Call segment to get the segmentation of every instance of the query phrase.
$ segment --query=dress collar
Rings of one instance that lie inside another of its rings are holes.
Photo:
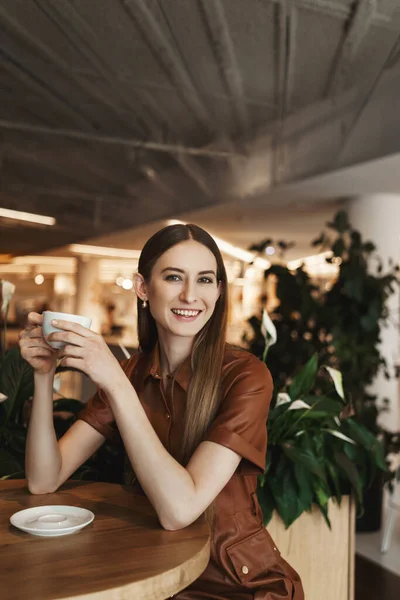
[[[161,372],[160,355],[159,342],[157,342],[153,350],[148,356],[147,365],[144,374],[145,379],[150,376],[156,379],[161,379]],[[191,355],[176,369],[173,379],[187,392],[193,373],[191,361]]]

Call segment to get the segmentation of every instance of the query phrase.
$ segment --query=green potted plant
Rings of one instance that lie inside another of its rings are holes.
[[[268,421],[268,444],[266,472],[259,479],[258,496],[263,512],[265,525],[269,522],[275,509],[287,528],[305,511],[310,511],[313,505],[318,506],[329,526],[328,504],[331,497],[340,504],[343,494],[354,494],[361,512],[363,504],[363,490],[378,469],[386,472],[386,467],[382,444],[367,428],[354,419],[343,389],[341,373],[329,367],[320,369],[317,354],[314,354],[294,378],[285,391],[278,393],[275,405],[271,408]],[[318,375],[326,382],[326,392],[320,393]]]
[[[340,370],[348,399],[355,411],[354,421],[362,425],[376,438],[383,439],[385,454],[389,452],[388,445],[393,435],[383,431],[378,422],[379,409],[378,399],[367,390],[381,368],[389,378],[388,368],[380,350],[380,331],[389,317],[387,303],[388,298],[398,283],[398,266],[391,263],[385,269],[372,242],[363,240],[361,234],[352,227],[345,212],[339,211],[313,245],[321,251],[331,250],[331,256],[326,259],[338,265],[338,276],[332,284],[320,289],[309,276],[302,265],[293,272],[281,264],[274,264],[265,273],[266,278],[274,276],[276,280],[276,293],[279,303],[270,316],[278,332],[277,343],[269,351],[268,362],[277,390],[281,389],[297,375],[313,354],[317,353],[320,365],[332,367]],[[359,529],[378,529],[380,524],[382,489],[383,479],[380,468],[369,490],[364,495],[366,506],[365,516],[358,521]],[[261,332],[261,320],[257,315],[250,320],[254,333],[253,339],[248,341],[249,347],[256,355],[261,356],[263,340]],[[325,393],[327,384],[323,377],[317,376],[314,386],[319,395]],[[371,272],[371,261],[377,261],[378,267],[377,272]],[[387,472],[386,479],[394,476]]]

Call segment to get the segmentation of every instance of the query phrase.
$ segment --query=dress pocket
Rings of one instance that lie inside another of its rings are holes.
[[[227,554],[233,566],[235,574],[242,584],[247,584],[251,582],[255,582],[259,583],[263,578],[259,576],[275,565],[278,561],[280,557],[280,553],[269,534],[265,528],[262,528],[253,534],[237,542],[226,548]]]

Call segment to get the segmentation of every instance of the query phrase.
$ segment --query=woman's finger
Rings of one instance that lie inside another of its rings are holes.
[[[24,348],[22,352],[21,353],[23,357],[23,358],[27,359],[31,358],[37,358],[41,357],[45,358],[49,358],[54,355],[53,354],[49,349],[40,347],[27,347],[29,348]]]
[[[66,345],[62,350],[61,348],[60,355],[62,357],[66,357],[68,356],[82,359],[84,350],[81,346],[71,345]]]
[[[70,331],[63,331],[61,332],[55,332],[48,335],[45,339],[49,342],[62,342],[69,345],[84,346],[86,338],[79,335]]]
[[[34,327],[36,328],[22,330],[19,335],[19,339],[30,338],[41,338],[43,337],[42,328],[40,327]]]
[[[43,316],[38,313],[34,312],[30,312],[27,317],[27,327],[29,328],[33,328],[39,325],[40,326],[42,325],[43,317]]]
[[[60,361],[60,366],[74,368],[84,372],[84,362],[82,359],[69,357],[63,357]]]
[[[35,338],[27,337],[29,338],[24,338],[20,340],[20,345],[21,347],[32,348],[45,348],[50,350],[54,352],[49,345],[44,339],[45,338]]]
[[[52,320],[51,324],[56,327],[65,331],[72,332],[80,336],[85,337],[93,337],[97,335],[96,333],[77,323],[73,323],[68,321],[60,320]]]

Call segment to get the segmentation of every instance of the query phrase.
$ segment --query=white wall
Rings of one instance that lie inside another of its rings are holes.
[[[375,243],[378,253],[384,262],[384,266],[388,267],[388,259],[391,258],[399,264],[400,258],[400,195],[388,194],[376,194],[357,197],[349,201],[348,206],[349,217],[352,225],[362,233],[364,237]],[[400,430],[400,404],[399,383],[396,379],[386,380],[381,372],[377,377],[372,390],[380,399],[389,398],[389,412],[381,414],[380,421],[388,430]],[[388,363],[391,374],[399,360],[399,302],[400,298],[398,290],[389,298],[389,308],[391,317],[389,325],[383,329],[381,349]]]

